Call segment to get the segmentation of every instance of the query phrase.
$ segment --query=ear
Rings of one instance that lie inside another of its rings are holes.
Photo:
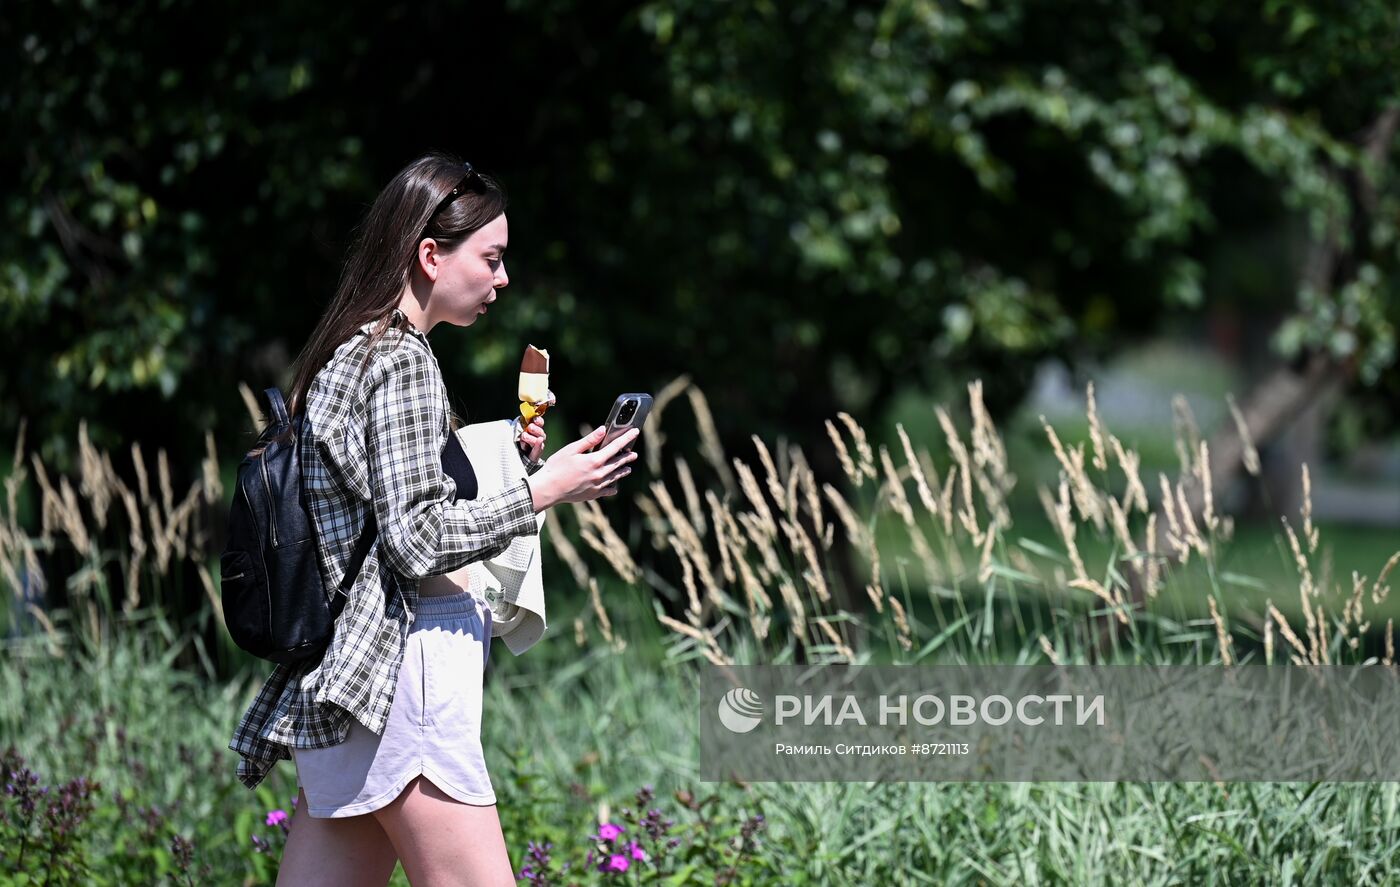
[[[424,238],[419,242],[416,255],[418,267],[430,282],[435,282],[440,265],[441,252],[437,243],[433,238]]]

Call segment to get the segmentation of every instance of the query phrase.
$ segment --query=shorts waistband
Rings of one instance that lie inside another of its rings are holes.
[[[476,596],[467,590],[455,594],[418,596],[416,618],[435,621],[476,614],[479,603]]]

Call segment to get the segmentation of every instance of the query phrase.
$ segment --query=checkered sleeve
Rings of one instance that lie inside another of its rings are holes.
[[[447,433],[445,392],[436,362],[426,350],[407,343],[385,356],[386,367],[368,395],[366,441],[370,485],[379,533],[379,551],[390,568],[404,577],[417,578],[448,573],[468,563],[500,554],[515,537],[539,532],[530,488],[525,478],[494,495],[473,500],[450,498],[449,481],[440,464]]]
[[[542,455],[538,460],[532,462],[526,453],[519,448],[519,441],[522,430],[520,417],[516,417],[511,421],[513,439],[516,445],[516,450],[528,475],[532,475],[545,465],[546,457]]]

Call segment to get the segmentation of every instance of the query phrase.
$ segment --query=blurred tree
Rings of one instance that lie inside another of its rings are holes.
[[[981,371],[1018,397],[1027,365],[1052,348],[1079,357],[1119,346],[1185,308],[1241,298],[1203,280],[1201,257],[1216,236],[1219,210],[1249,213],[1272,224],[1301,213],[1309,240],[1335,240],[1347,257],[1320,276],[1300,267],[1287,288],[1269,293],[1279,310],[1296,312],[1279,334],[1284,353],[1323,349],[1370,385],[1394,360],[1394,283],[1393,176],[1365,198],[1351,183],[1368,161],[1358,137],[1400,94],[1393,58],[1400,47],[1400,20],[1393,4],[1150,4],[1109,2],[720,4],[675,0],[647,5],[638,18],[660,47],[671,93],[650,105],[622,95],[614,106],[619,132],[597,149],[599,177],[651,183],[645,195],[617,196],[678,281],[664,324],[693,305],[742,316],[743,326],[714,329],[690,310],[692,334],[648,336],[659,352],[695,339],[736,399],[807,400],[820,417],[832,406],[817,390],[834,360],[868,377],[875,400],[911,378]],[[786,372],[755,391],[749,369],[770,346]],[[626,251],[615,267],[640,292],[656,272]],[[745,347],[733,340],[755,330],[771,331],[774,342]],[[1368,162],[1382,165],[1395,149],[1384,139]],[[1298,242],[1274,243],[1285,263]]]
[[[57,2],[21,4],[0,20],[1,106],[14,124],[0,137],[5,183],[0,248],[0,317],[15,347],[0,385],[4,427],[30,415],[32,439],[61,461],[78,416],[90,417],[98,443],[159,436],[198,453],[202,428],[243,427],[234,383],[275,384],[329,294],[351,223],[384,178],[424,147],[455,148],[502,177],[512,192],[514,309],[443,357],[450,383],[469,372],[501,389],[466,401],[508,411],[513,360],[527,337],[557,350],[578,402],[598,402],[687,372],[722,403],[721,425],[739,438],[795,428],[813,431],[839,406],[874,413],[898,385],[983,374],[993,403],[1014,402],[1039,358],[1102,354],[1208,302],[1274,302],[1284,354],[1328,354],[1328,378],[1389,386],[1397,318],[1394,143],[1374,139],[1397,96],[1397,9],[1389,2],[1156,3],[1074,0],[723,3],[683,0],[631,4],[544,0],[374,8],[310,3],[254,11],[169,0],[121,5]],[[1277,266],[1304,255],[1333,255],[1250,294],[1216,288],[1204,270],[1215,240],[1236,235],[1222,221],[1272,232]]]
[[[367,53],[367,40],[342,33],[332,48],[306,38],[323,26],[320,10],[289,7],[266,15],[195,3],[112,4],[45,2],[13,6],[0,21],[0,43],[8,70],[0,88],[0,105],[12,123],[0,137],[5,182],[0,254],[0,320],[12,345],[0,390],[5,429],[28,416],[30,444],[65,468],[74,454],[77,419],[88,417],[95,444],[110,446],[135,439],[169,446],[185,464],[197,457],[206,428],[243,429],[247,424],[235,387],[236,380],[285,362],[287,347],[306,332],[284,322],[289,300],[300,289],[297,267],[334,259],[332,250],[317,249],[330,208],[367,189],[355,128],[348,125],[346,104],[322,108],[306,98],[315,64],[350,65]]]

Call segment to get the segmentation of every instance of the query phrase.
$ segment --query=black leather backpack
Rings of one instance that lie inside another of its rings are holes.
[[[319,570],[314,525],[302,492],[298,442],[303,416],[290,420],[281,392],[276,387],[265,390],[273,419],[238,467],[228,525],[228,538],[221,560],[221,596],[225,619],[231,637],[239,647],[259,657],[284,665],[320,657],[332,638],[335,619],[339,615],[377,530],[371,513],[339,588],[327,595]]]

